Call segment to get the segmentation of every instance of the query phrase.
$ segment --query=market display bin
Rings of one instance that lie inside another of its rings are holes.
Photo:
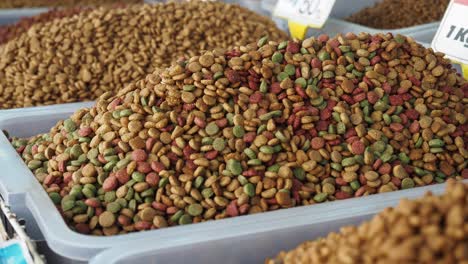
[[[347,225],[357,225],[370,218],[385,207],[397,205],[399,200],[404,197],[411,199],[420,197],[429,190],[436,194],[442,193],[444,189],[444,184],[436,185],[401,191],[317,205],[291,209],[254,216],[241,217],[234,223],[217,232],[207,233],[193,241],[171,243],[171,247],[157,243],[154,238],[143,239],[107,250],[98,255],[91,260],[90,264],[154,263],[152,264],[167,263],[175,264],[184,263],[198,264],[211,263],[221,263],[230,264],[241,263],[245,264],[262,263],[268,257],[273,258],[282,250],[289,250],[294,248],[302,242],[325,236],[328,232],[339,231],[340,227]]]
[[[349,22],[343,19],[350,15],[366,7],[370,6],[382,0],[364,0],[360,1],[340,0],[336,0],[336,1],[329,18],[322,29],[308,29],[308,36],[317,36],[321,34],[326,34],[333,36],[339,33],[344,33],[351,32],[356,33],[364,32],[373,34],[383,32],[391,32],[394,34],[400,34],[410,36],[416,40],[422,42],[430,43],[434,37],[440,23],[441,22],[435,22],[409,27],[397,29],[381,29],[373,28]],[[273,11],[277,0],[263,0],[262,5],[263,9],[271,15]],[[272,18],[282,30],[288,30],[287,23],[286,21],[280,18]]]
[[[11,145],[4,134],[0,132],[0,193],[15,212],[25,219],[32,238],[37,240],[44,239],[54,254],[55,263],[76,263],[88,261],[102,251],[120,246],[127,248],[144,248],[150,245],[155,247],[154,250],[168,257],[181,257],[190,255],[172,256],[178,247],[191,248],[195,250],[189,252],[209,252],[197,250],[213,246],[226,247],[235,242],[241,245],[248,242],[262,248],[256,248],[251,254],[258,252],[259,258],[270,255],[279,250],[294,246],[301,241],[337,228],[343,224],[356,223],[387,206],[395,205],[400,198],[406,197],[413,198],[421,196],[429,189],[438,194],[444,189],[443,184],[381,194],[309,206],[286,209],[270,212],[196,224],[108,237],[99,237],[79,234],[69,229],[51,200]],[[25,137],[47,132],[58,120],[66,118],[76,110],[90,104],[74,104],[11,110],[0,112],[0,129],[9,131],[11,135]],[[223,249],[218,251],[209,250],[211,256],[203,255],[211,260],[229,254]],[[239,246],[238,248],[232,246],[231,250],[250,250],[250,247]],[[199,259],[199,263],[203,263],[207,259]],[[174,259],[175,263],[182,259]]]

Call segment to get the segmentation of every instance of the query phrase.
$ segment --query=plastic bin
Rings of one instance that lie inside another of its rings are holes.
[[[288,250],[292,249],[302,242],[323,236],[332,231],[338,231],[340,227],[347,225],[355,225],[370,218],[376,213],[389,206],[395,206],[401,197],[414,198],[419,197],[429,190],[438,194],[443,192],[444,186],[440,185],[435,185],[415,189],[336,202],[287,210],[288,214],[282,217],[266,213],[263,220],[246,222],[247,218],[239,220],[235,226],[230,226],[218,233],[210,233],[199,239],[188,243],[179,243],[170,247],[163,248],[151,238],[138,241],[104,251],[91,260],[89,264],[154,263],[152,264],[167,263],[175,264],[184,263],[198,264],[211,263],[223,263],[228,264],[241,263],[245,264],[262,263],[268,257],[274,257],[282,250]]]
[[[380,29],[372,28],[349,22],[344,20],[344,18],[364,8],[372,5],[382,0],[337,0],[332,10],[330,17],[325,24],[322,29],[309,29],[307,36],[317,36],[324,33],[333,36],[339,33],[344,33],[351,32],[356,33],[365,32],[374,34],[380,32],[391,32],[395,34],[400,34],[413,37],[417,41],[429,43],[431,42],[439,26],[440,22],[436,22],[398,29]],[[270,14],[273,12],[277,0],[263,0],[262,4],[262,8]],[[285,20],[278,18],[273,18],[273,19],[281,29],[288,31],[287,23]]]
[[[103,250],[120,246],[127,248],[131,245],[144,248],[150,244],[161,250],[166,249],[164,254],[180,246],[197,248],[199,243],[201,247],[216,245],[228,247],[230,242],[220,243],[224,241],[235,241],[242,245],[249,241],[264,241],[265,245],[255,242],[260,247],[264,247],[265,253],[271,254],[277,250],[291,246],[309,237],[304,232],[314,223],[322,223],[319,231],[326,231],[333,221],[344,224],[341,219],[350,217],[360,221],[362,216],[368,215],[396,202],[400,197],[420,197],[426,190],[443,191],[441,184],[415,189],[382,194],[310,206],[300,207],[203,223],[108,237],[99,237],[79,234],[69,229],[44,190],[36,180],[21,158],[11,146],[4,134],[0,132],[0,193],[9,204],[14,212],[25,219],[32,238],[37,240],[45,239],[53,253],[57,263],[75,263],[81,261],[87,261]],[[0,112],[0,128],[9,131],[11,135],[27,137],[48,131],[58,120],[66,118],[76,109],[81,108],[84,104],[72,104],[38,108],[18,109]],[[278,236],[285,236],[280,242],[272,239]],[[210,255],[221,257],[221,255],[211,251]],[[241,246],[237,250],[247,250],[250,248]],[[285,237],[291,231],[295,236]]]

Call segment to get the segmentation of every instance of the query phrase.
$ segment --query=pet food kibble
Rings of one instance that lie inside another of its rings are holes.
[[[124,3],[128,4],[143,3],[143,0],[2,0],[0,3],[0,8],[4,9],[5,8],[15,8],[48,7],[61,7],[82,6],[93,6],[110,5],[118,3]]]
[[[203,50],[244,45],[254,41],[265,35],[274,40],[286,39],[287,35],[274,26],[274,22],[249,10],[236,5],[207,1],[191,1],[127,6],[123,8],[114,8],[104,7],[80,13],[74,16],[36,24],[30,27],[27,32],[12,39],[0,49],[0,109],[85,101],[92,100],[109,91],[115,91],[135,81],[143,78],[158,67],[165,67],[180,59],[197,55]],[[213,70],[221,67],[212,54],[205,54],[196,61],[191,61],[189,69],[197,73],[203,66]],[[191,93],[186,93],[182,99],[185,103],[192,103],[195,99]],[[180,74],[183,67],[171,71],[172,77]],[[208,104],[212,94],[206,96],[204,103]],[[215,71],[211,78],[223,71]],[[128,115],[123,111],[122,117]]]
[[[280,264],[299,263],[303,264],[316,263],[345,263],[349,264],[386,263],[468,263],[468,231],[467,227],[468,219],[468,184],[449,181],[444,195],[436,196],[430,193],[415,201],[404,199],[394,208],[386,208],[370,220],[358,226],[343,226],[338,233],[332,232],[325,237],[303,243],[291,251],[280,253],[275,259],[266,259],[265,264]]]
[[[67,223],[76,231],[84,223],[89,224],[90,233],[107,235],[193,223],[356,197],[439,183],[451,178],[460,180],[468,177],[466,162],[467,125],[465,117],[468,113],[466,96],[468,84],[442,55],[419,45],[410,38],[388,34],[371,35],[362,33],[308,39],[303,42],[261,40],[248,45],[226,50],[216,49],[173,64],[170,68],[157,70],[152,74],[121,89],[114,95],[110,92],[102,95],[93,108],[80,110],[64,121],[60,121],[46,134],[25,139],[12,139],[12,144],[47,191],[59,193],[62,199],[55,194],[50,195],[62,210]],[[91,206],[97,212],[107,212],[98,221],[75,216]],[[359,61],[359,56],[376,57],[381,59],[366,66]],[[426,60],[427,68],[421,71],[415,70],[413,60]],[[444,71],[439,77],[431,75],[431,69],[440,65]],[[425,113],[415,115],[415,106],[426,105]],[[283,59],[273,63],[273,55],[278,52],[283,54]],[[191,104],[185,101],[187,89],[191,94]],[[317,57],[324,52],[328,53],[323,62]],[[353,83],[342,88],[344,80],[348,80]],[[373,92],[373,101],[367,100],[369,92]],[[409,81],[404,89],[400,85]]]
[[[413,26],[437,21],[441,20],[450,1],[448,0],[433,0],[429,1],[425,0],[414,0],[410,1],[404,0],[381,0],[373,6],[365,8],[346,18],[346,20],[355,23],[378,29],[395,29]],[[432,74],[435,76],[441,76],[438,74],[442,74],[443,69],[435,66],[432,70]],[[424,66],[424,60],[414,60],[418,63],[413,66],[420,71]]]

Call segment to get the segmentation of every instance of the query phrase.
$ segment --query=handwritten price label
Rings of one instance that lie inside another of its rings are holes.
[[[447,57],[454,61],[465,64],[465,70],[468,63],[468,0],[452,0],[445,13],[444,17],[434,38],[432,44],[434,50],[445,53]]]
[[[317,28],[321,28],[328,18],[335,2],[335,0],[278,0],[273,15],[288,20],[291,33],[293,37],[303,39],[308,27]]]

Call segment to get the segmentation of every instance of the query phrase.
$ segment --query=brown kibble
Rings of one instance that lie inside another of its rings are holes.
[[[285,191],[280,191],[276,193],[275,197],[279,205],[284,206],[290,206],[292,202],[289,192]]]
[[[82,173],[84,177],[92,177],[96,176],[97,171],[96,170],[93,164],[89,163],[82,168]]]
[[[103,227],[110,227],[114,224],[116,219],[114,214],[108,211],[105,211],[99,215],[99,224]]]
[[[280,177],[286,179],[293,178],[293,173],[290,167],[286,166],[282,166],[279,168],[278,175]]]
[[[408,174],[402,165],[397,165],[393,167],[393,175],[398,178],[400,179],[404,179],[404,178],[408,177]]]

